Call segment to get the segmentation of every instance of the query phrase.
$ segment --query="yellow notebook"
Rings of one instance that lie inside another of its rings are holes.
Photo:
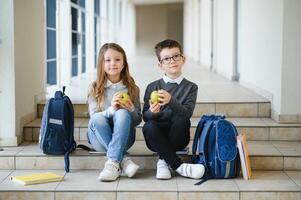
[[[17,176],[12,176],[10,180],[18,182],[24,185],[38,184],[41,183],[54,182],[63,180],[63,176],[58,175],[53,173],[48,172],[46,173],[40,173],[32,174]]]

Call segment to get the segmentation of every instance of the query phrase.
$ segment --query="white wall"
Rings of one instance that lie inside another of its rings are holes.
[[[241,32],[240,55],[240,73],[241,71],[240,81],[252,88],[260,88],[263,95],[272,100],[272,108],[279,113],[281,109],[281,82],[282,84],[281,76],[282,54],[282,43],[283,5],[282,0],[241,0],[241,27],[240,34]]]
[[[231,80],[233,74],[234,54],[234,0],[217,0],[214,2],[215,10],[214,16],[215,18],[215,31],[214,29],[215,34],[214,41],[216,45],[213,54],[215,62],[214,63],[213,68],[217,73],[221,74]]]
[[[168,32],[168,24],[169,22],[167,18],[171,19],[170,14],[168,18],[168,14],[168,13],[177,10],[181,12],[183,4],[176,3],[178,4],[172,4],[150,5],[136,6],[136,28],[137,26],[136,33],[137,33],[136,38],[137,43],[136,50],[137,55],[154,55],[154,47],[158,42],[168,38],[169,37]],[[183,32],[181,22],[177,21],[174,19],[173,24],[178,23],[179,28],[174,31]],[[183,35],[179,33],[173,35]],[[170,38],[178,40],[180,39],[174,38]]]
[[[0,145],[9,146],[15,146],[22,141],[23,137],[22,133],[23,125],[34,119],[36,112],[36,106],[37,102],[36,95],[43,94],[45,78],[44,59],[45,46],[44,31],[44,1],[29,0],[27,1],[20,0],[8,1],[5,0],[0,2],[0,22],[1,30],[0,38],[3,40],[0,48],[0,78],[0,90],[2,91],[0,101],[1,118],[0,121]]]
[[[301,86],[300,82],[301,78],[301,59],[300,55],[301,51],[301,26],[300,22],[301,18],[301,1],[297,0],[292,0],[288,1],[284,1],[283,24],[283,55],[282,78],[282,85],[281,92],[282,90],[281,109],[281,114],[288,115],[293,114],[301,114]]]
[[[44,52],[45,48],[44,27],[44,1],[28,0],[29,1],[18,0],[14,0],[14,15],[15,55],[15,70],[16,110],[16,135],[22,137],[23,122],[22,117],[29,116],[34,117],[36,113],[36,107],[37,101],[33,98],[38,94],[43,93],[45,80],[44,77]]]
[[[0,121],[0,146],[9,145],[14,145],[18,142],[15,136],[16,125],[15,110],[16,110],[15,103],[15,77],[14,44],[14,26],[13,1],[9,0],[2,0],[0,3],[0,53],[0,114],[1,112]]]

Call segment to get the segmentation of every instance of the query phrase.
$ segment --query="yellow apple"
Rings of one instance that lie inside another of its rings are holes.
[[[122,96],[120,102],[122,104],[126,104],[130,98],[128,94],[126,93],[122,93]]]
[[[159,101],[158,91],[153,91],[151,94],[150,98],[152,103],[158,103]]]

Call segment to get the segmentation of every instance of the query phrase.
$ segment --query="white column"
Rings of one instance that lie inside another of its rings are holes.
[[[195,61],[199,61],[199,22],[199,1],[197,0],[193,0],[192,3],[192,11],[191,9],[192,15],[192,35],[193,33],[192,42],[192,54],[193,58]]]
[[[69,85],[71,82],[71,64],[72,66],[71,57],[71,24],[71,10],[70,1],[60,0],[59,1],[57,9],[58,14],[57,17],[57,32],[58,38],[57,45],[57,49],[59,49],[57,56],[58,65],[58,69],[60,73],[59,84],[59,88],[64,85]]]
[[[109,39],[108,35],[109,33],[108,13],[108,0],[101,0],[100,3],[100,16],[101,20],[100,25],[100,31],[101,37],[100,35],[101,45],[103,45],[105,43],[107,43]]]
[[[210,68],[211,64],[211,59],[212,47],[211,43],[213,38],[212,37],[212,30],[211,32],[212,26],[212,12],[211,0],[202,0],[201,3],[201,8],[200,12],[201,16],[201,20],[200,25],[201,23],[201,29],[200,27],[201,33],[200,32],[201,37],[200,40],[201,45],[200,54],[200,63],[204,66],[208,68]]]
[[[122,34],[123,36],[122,43],[128,56],[134,56],[136,52],[136,15],[135,6],[132,2],[128,1],[125,1],[123,9],[124,13],[122,24]]]
[[[13,1],[9,0],[1,0],[0,3],[0,60],[0,111],[1,115],[0,120],[0,146],[9,146],[17,144],[17,139],[15,135],[16,129],[16,119],[15,114],[16,110],[15,105],[15,74],[14,51],[14,22]]]
[[[94,54],[94,48],[96,44],[95,42],[94,31],[94,1],[86,1],[86,11],[87,9],[86,16],[86,70],[87,76],[88,78],[93,76],[95,70],[94,65],[95,67]]]
[[[300,79],[301,75],[301,59],[300,55],[301,49],[301,27],[300,23],[301,15],[300,11],[301,9],[301,1],[297,0],[293,0],[287,1],[283,0],[283,43],[282,50],[283,48],[282,56],[283,54],[282,67],[282,75],[281,98],[281,108],[280,112],[279,121],[283,122],[296,123],[301,123],[301,83]]]

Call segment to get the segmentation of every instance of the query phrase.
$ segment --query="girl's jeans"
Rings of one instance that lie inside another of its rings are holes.
[[[100,113],[96,113],[92,115],[89,122],[88,133],[88,141],[96,151],[107,151],[107,157],[112,160],[119,162],[121,162],[126,152],[133,144],[135,140],[135,129],[132,124],[132,118],[131,113],[124,109],[118,109],[113,115],[112,117],[108,118],[104,116]]]

